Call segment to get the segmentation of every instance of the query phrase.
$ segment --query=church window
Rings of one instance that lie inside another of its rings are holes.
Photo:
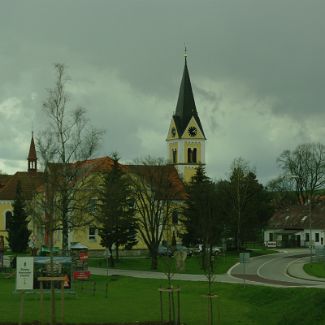
[[[194,149],[188,148],[188,163],[196,163],[197,161],[197,150],[195,147]]]
[[[13,217],[11,216],[13,216],[11,211],[7,211],[5,214],[5,230],[8,230],[9,226],[10,219]]]
[[[188,148],[188,163],[192,163],[192,149],[190,148]]]
[[[195,163],[197,162],[197,150],[195,147],[192,151],[192,162]]]
[[[177,163],[177,151],[178,150],[174,149],[172,151],[172,160],[174,164]]]

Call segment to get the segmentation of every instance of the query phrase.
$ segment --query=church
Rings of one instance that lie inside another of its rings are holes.
[[[205,145],[206,139],[196,106],[189,74],[186,52],[185,55],[184,69],[180,86],[176,109],[171,119],[166,140],[168,152],[167,160],[175,171],[176,179],[176,185],[185,193],[183,184],[190,182],[198,167],[205,164]],[[44,183],[44,173],[38,170],[37,155],[33,134],[32,136],[27,161],[27,171],[17,172],[13,175],[0,175],[0,236],[7,237],[7,232],[8,218],[12,218],[12,204],[15,199],[17,183],[21,183],[23,195],[26,201],[31,201],[35,193],[40,191]],[[100,240],[96,226],[91,225],[81,229],[73,230],[69,237],[70,242],[79,242],[94,250],[104,249],[100,244]],[[111,157],[99,157],[86,162],[85,163],[94,165],[94,172],[108,172],[113,165]],[[35,222],[30,222],[30,228],[32,232],[31,238],[35,245],[39,246],[46,243],[46,235],[43,228],[38,226]],[[177,223],[171,223],[171,227],[165,237],[165,240],[173,234],[177,233],[177,229],[182,226]],[[61,235],[58,230],[54,237],[54,245],[61,247]],[[136,248],[143,248],[143,244],[140,240]],[[125,167],[132,169],[132,165],[125,165]],[[184,194],[179,200],[184,200],[185,196]]]
[[[185,61],[184,68],[175,114],[173,114],[170,124],[167,137],[168,153],[168,159],[176,168],[180,176],[184,182],[189,182],[194,175],[198,166],[201,164],[205,165],[205,144],[206,138],[203,129],[196,107],[187,64],[187,58],[185,53]]]

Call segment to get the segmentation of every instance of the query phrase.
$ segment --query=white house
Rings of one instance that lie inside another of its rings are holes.
[[[293,206],[280,210],[276,211],[269,221],[264,232],[264,241],[266,245],[276,245],[276,247],[309,247],[311,245],[316,247],[319,246],[324,246],[325,242],[325,203],[322,202],[315,204],[311,207],[307,206]]]

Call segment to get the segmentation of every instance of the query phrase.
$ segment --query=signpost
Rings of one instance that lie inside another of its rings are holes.
[[[16,290],[32,290],[33,288],[34,272],[34,261],[33,257],[17,257],[16,270]]]
[[[33,257],[17,257],[16,264],[16,290],[19,290],[21,293],[20,305],[19,324],[22,324],[24,303],[24,294],[25,290],[31,290],[33,289],[34,271],[34,261]]]
[[[248,252],[243,252],[245,253],[240,253],[240,263],[243,264],[243,268],[244,282],[244,287],[245,285],[246,267],[246,263],[249,263],[250,255],[250,253]]]

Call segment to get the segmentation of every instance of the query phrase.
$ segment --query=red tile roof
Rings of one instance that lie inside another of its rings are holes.
[[[44,182],[43,173],[41,172],[32,173],[26,172],[17,172],[16,174],[11,176],[5,175],[0,175],[0,200],[13,200],[15,197],[17,183],[20,179],[24,195],[27,200],[32,198],[33,193],[42,186]],[[180,200],[186,199],[185,188],[183,183],[179,176],[175,167],[171,165],[165,166],[127,165],[119,164],[124,171],[128,171],[135,174],[142,175],[146,177],[150,174],[157,173],[157,184],[158,182],[159,173],[164,173],[168,178],[173,187],[173,191],[171,194],[171,199]],[[87,174],[109,172],[112,168],[115,161],[111,158],[107,156],[98,158],[81,161],[71,164],[69,164],[70,167],[75,168],[85,169]],[[60,168],[61,164],[56,164],[52,163],[48,167],[53,170]]]
[[[12,176],[13,175],[0,175],[0,189],[4,187],[5,185],[9,180]]]
[[[8,178],[5,184],[0,190],[0,200],[14,200],[16,195],[16,189],[18,181],[20,181],[22,186],[22,192],[26,200],[30,200],[38,187],[43,183],[43,172],[28,173],[30,172],[18,172]]]

